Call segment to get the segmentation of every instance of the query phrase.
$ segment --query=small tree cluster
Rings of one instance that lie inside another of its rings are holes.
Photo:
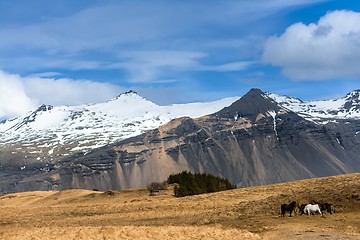
[[[184,171],[184,172],[177,174],[169,176],[168,181],[169,184],[173,183],[177,183],[179,185],[175,186],[174,191],[175,196],[180,197],[191,195],[195,195],[199,194],[208,193],[227,190],[236,188],[236,186],[232,184],[226,179],[217,177],[213,175],[209,174],[201,173],[203,174],[197,173],[194,174],[189,172]]]
[[[166,190],[167,188],[167,182],[165,181],[163,182],[153,182],[147,186],[147,190],[149,191],[149,195],[152,196],[159,194],[161,192]]]

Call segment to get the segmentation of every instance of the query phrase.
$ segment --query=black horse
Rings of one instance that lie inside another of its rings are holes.
[[[299,210],[299,215],[302,215],[304,212],[305,206],[308,204],[300,204],[302,205],[298,206]]]
[[[331,214],[333,213],[333,208],[332,204],[331,204],[327,202],[321,202],[313,201],[310,203],[314,204],[318,204],[321,211],[324,212],[326,211],[327,212]]]
[[[326,203],[321,203],[317,204],[319,205],[321,211],[325,212],[325,211],[331,214],[333,213],[333,212],[332,208],[333,210],[332,204]]]
[[[296,202],[294,201],[290,202],[292,203],[286,204],[282,204],[281,207],[281,216],[284,217],[286,212],[290,212],[290,218],[292,213],[294,210],[294,215],[296,215],[295,209],[296,205]]]

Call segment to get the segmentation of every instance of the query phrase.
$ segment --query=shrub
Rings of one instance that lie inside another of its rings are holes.
[[[163,182],[154,182],[148,185],[147,188],[149,192],[149,195],[152,196],[157,195],[161,192],[166,190],[167,188],[167,182],[165,181]]]
[[[201,173],[203,174],[197,173],[194,174],[189,172],[184,171],[184,172],[178,174],[170,175],[167,182],[170,184],[172,183],[176,183],[179,185],[174,187],[174,192],[175,196],[180,197],[191,195],[221,191],[230,189],[234,189],[237,187],[232,184],[226,179],[217,177],[213,175],[209,174]]]

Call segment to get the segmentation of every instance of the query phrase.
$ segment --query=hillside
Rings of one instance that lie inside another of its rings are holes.
[[[173,197],[171,188],[163,195],[150,197],[145,189],[134,189],[118,191],[98,192],[83,190],[68,190],[57,192],[28,192],[9,194],[0,197],[0,239],[158,239],[311,239],[360,239],[360,198],[359,194],[360,184],[360,173],[345,175],[254,187],[245,188],[181,198]],[[324,217],[317,215],[313,216],[279,217],[279,205],[293,200],[303,202],[312,200],[329,202],[334,205],[335,214],[324,213]]]

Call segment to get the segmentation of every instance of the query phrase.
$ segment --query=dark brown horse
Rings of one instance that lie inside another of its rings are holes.
[[[292,203],[286,204],[282,204],[281,207],[281,216],[284,217],[286,212],[290,212],[290,216],[289,214],[290,218],[292,213],[294,210],[294,215],[296,215],[295,209],[296,205],[296,202],[294,201],[290,202]]]

